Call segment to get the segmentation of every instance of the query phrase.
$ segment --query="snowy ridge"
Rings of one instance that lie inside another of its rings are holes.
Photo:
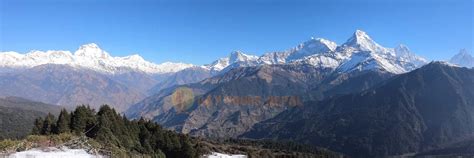
[[[320,38],[313,38],[300,44],[296,47],[282,52],[277,52],[267,53],[259,57],[247,55],[240,52],[238,54],[242,57],[237,61],[231,60],[236,53],[234,52],[227,58],[223,58],[203,67],[213,71],[224,71],[230,68],[247,66],[281,64],[302,63],[324,68],[329,68],[341,72],[364,71],[368,70],[385,71],[397,74],[408,72],[429,63],[426,59],[416,55],[409,50],[406,45],[400,45],[395,48],[386,48],[373,41],[371,37],[366,33],[360,30],[356,30],[353,35],[343,44],[339,46],[334,42]]]
[[[44,52],[42,51],[32,51],[26,54],[22,54],[15,52],[0,52],[0,68],[29,68],[46,64],[63,64],[76,67],[86,68],[105,73],[113,73],[111,74],[126,72],[131,70],[136,71],[141,71],[147,73],[151,73],[155,74],[176,72],[194,66],[191,64],[166,62],[161,64],[155,64],[147,61],[137,54],[123,57],[113,57],[92,42],[91,44],[82,45],[74,54],[69,51],[60,51],[52,50]]]
[[[395,48],[387,48],[383,47],[374,41],[364,32],[360,30],[357,30],[352,37],[348,39],[346,43],[338,47],[335,53],[345,57],[340,66],[338,70],[342,71],[347,72],[358,70],[358,71],[369,70],[380,70],[389,72],[397,74],[404,73],[415,69],[424,65],[428,63],[427,60],[414,54],[404,45],[400,45]]]

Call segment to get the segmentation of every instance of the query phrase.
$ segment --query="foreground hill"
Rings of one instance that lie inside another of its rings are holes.
[[[0,141],[0,156],[7,156],[11,153],[21,151],[26,149],[43,150],[43,152],[51,152],[43,149],[80,149],[94,155],[104,155],[110,157],[155,157],[160,158],[164,157],[189,158],[199,157],[216,152],[234,154],[242,154],[251,157],[273,157],[277,156],[284,157],[338,157],[340,154],[321,148],[293,143],[275,142],[270,141],[230,140],[208,140],[200,138],[195,138],[164,129],[160,125],[143,119],[137,120],[128,120],[119,114],[113,109],[104,104],[97,112],[89,107],[85,106],[78,106],[75,110],[70,113],[64,110],[60,112],[59,116],[48,115],[43,121],[35,122],[35,126],[32,130],[35,135],[31,135],[22,140],[10,140]]]
[[[274,118],[257,124],[251,131],[242,136],[249,138],[264,138],[282,140],[291,140],[318,145],[356,157],[379,157],[424,151],[440,147],[446,144],[459,141],[471,136],[474,132],[474,69],[462,68],[438,62],[434,62],[419,69],[395,77],[378,86],[359,93],[332,97],[321,101],[307,102],[303,106],[290,109],[283,112]]]
[[[13,138],[21,138],[29,134],[33,128],[34,120],[38,117],[44,117],[49,113],[58,114],[60,110],[58,106],[41,103],[15,97],[5,97],[0,99],[0,139]]]

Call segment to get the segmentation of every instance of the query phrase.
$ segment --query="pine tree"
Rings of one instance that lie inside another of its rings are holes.
[[[42,134],[43,125],[43,121],[45,121],[41,118],[43,117],[38,117],[40,118],[36,118],[34,124],[34,126],[31,133],[34,135],[38,135]]]
[[[151,135],[148,129],[143,125],[141,125],[140,128],[139,138],[141,146],[143,147],[144,153],[153,153],[153,150],[151,145],[150,142]]]
[[[56,120],[55,121],[55,116],[50,113],[48,113],[48,114],[45,118],[43,122],[43,126],[41,132],[41,134],[46,135],[47,135],[51,134],[54,128],[55,128],[55,124]]]
[[[69,113],[64,109],[62,109],[59,115],[58,119],[56,123],[55,133],[58,134],[63,133],[70,132],[70,127],[71,117]]]
[[[102,126],[101,127],[99,123],[99,127],[97,127],[97,131],[95,132],[94,133],[94,138],[99,141],[104,143],[105,144],[116,146],[121,146],[121,142],[120,141],[115,135],[110,128]],[[98,120],[102,122],[104,119],[105,118],[101,118]]]
[[[113,122],[112,120],[116,112],[106,105],[100,107],[98,114],[97,112],[98,118],[98,125],[96,129],[98,129],[93,131],[94,138],[98,140],[107,144],[112,144],[118,146],[122,146],[122,144],[120,140],[115,136],[120,133],[116,132],[113,132],[112,129],[123,128],[118,126],[113,126]]]
[[[181,153],[183,157],[198,157],[198,156],[195,149],[193,147],[190,141],[187,137],[183,137],[181,138],[182,142],[182,146],[181,151],[182,151]]]
[[[95,111],[88,106],[81,105],[83,106],[78,106],[74,112],[71,120],[71,129],[74,133],[79,134],[85,132],[90,129],[95,126],[96,120],[95,115]]]

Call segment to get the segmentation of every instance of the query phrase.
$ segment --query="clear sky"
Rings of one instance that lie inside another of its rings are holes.
[[[14,51],[25,53],[31,50],[67,50],[74,51],[81,45],[87,43],[96,43],[102,48],[115,56],[122,56],[138,53],[148,60],[158,63],[166,61],[179,61],[196,64],[204,64],[225,56],[232,50],[241,50],[247,53],[258,55],[268,52],[288,49],[313,37],[322,37],[341,44],[347,40],[356,29],[364,30],[378,43],[387,47],[394,47],[401,43],[407,45],[413,52],[432,60],[446,59],[457,53],[459,49],[466,48],[472,52],[474,32],[473,28],[474,14],[473,0],[329,0],[325,1],[283,0],[272,1],[268,0],[247,1],[219,0],[187,1],[116,0],[110,1],[86,0],[0,0],[0,51]]]

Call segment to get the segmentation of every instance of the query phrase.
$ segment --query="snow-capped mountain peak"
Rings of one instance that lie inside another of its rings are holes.
[[[457,54],[451,58],[449,62],[456,65],[464,67],[468,67],[469,68],[474,67],[474,57],[470,54],[469,53],[466,49],[461,49],[458,54]]]
[[[405,45],[401,44],[399,44],[396,48],[395,46],[395,51],[397,54],[398,55],[404,55],[409,54],[411,53],[409,48]]]
[[[210,64],[202,66],[203,68],[211,70],[213,72],[217,72],[222,70],[228,66],[229,66],[229,59],[228,57],[226,58],[221,58],[217,60],[216,60]]]
[[[141,56],[137,54],[134,54],[129,56],[123,57],[126,61],[127,60],[138,62],[142,62],[146,60],[145,59],[141,57]]]
[[[91,44],[87,44],[80,46],[80,48],[73,54],[76,56],[81,56],[91,58],[100,58],[105,59],[110,57],[110,55],[99,47],[98,45],[94,43],[89,43]]]
[[[413,69],[414,68],[420,67],[428,62],[427,60],[411,52],[411,50],[405,45],[401,44],[394,48],[394,50],[395,54],[399,61],[407,63],[415,64],[414,65]]]
[[[302,59],[305,57],[317,54],[335,51],[336,47],[337,49],[337,44],[334,42],[321,38],[314,38],[312,37],[311,39],[300,44],[296,47],[290,50],[288,58],[285,60],[292,61]]]
[[[468,49],[461,49],[457,55],[455,56],[467,58],[472,58],[471,54],[468,54],[470,53],[466,50]]]
[[[380,53],[385,53],[386,51],[386,49],[377,43],[365,32],[361,30],[356,30],[353,34],[343,45],[343,47],[351,47],[357,49],[358,49],[361,51],[368,51]]]
[[[310,49],[314,49],[322,51],[333,51],[336,49],[337,45],[336,43],[322,38],[316,38],[312,37],[311,39],[299,45],[303,48]]]
[[[22,54],[14,52],[0,52],[0,68],[2,69],[29,68],[45,64],[62,64],[77,67],[91,69],[99,72],[115,74],[130,71],[142,71],[142,72],[155,74],[175,72],[194,66],[190,64],[178,63],[171,63],[155,64],[147,61],[137,54],[123,57],[113,57],[103,50],[96,44],[91,43],[80,46],[73,54],[68,51],[58,51],[52,50],[44,52],[42,51],[31,51],[26,54]]]
[[[210,64],[202,66],[203,68],[211,70],[213,72],[218,72],[234,64],[238,64],[249,65],[249,63],[253,64],[256,63],[259,58],[258,56],[250,55],[244,53],[240,51],[232,51],[229,56],[225,58],[221,58],[217,60],[216,60]]]
[[[380,70],[398,74],[413,70],[427,63],[426,59],[418,56],[411,52],[407,46],[401,45],[395,48],[385,48],[377,43],[365,32],[357,29],[352,36],[343,45],[339,46],[334,42],[321,38],[313,38],[300,44],[293,48],[285,51],[266,53],[259,57],[248,55],[238,51],[232,52],[230,56],[226,58],[222,58],[204,67],[214,71],[227,70],[234,67],[261,65],[281,64],[302,63],[343,72],[374,70]]]
[[[241,62],[250,61],[254,61],[259,58],[256,56],[244,54],[243,52],[239,51],[235,51],[231,52],[231,53],[229,57],[229,63]]]

